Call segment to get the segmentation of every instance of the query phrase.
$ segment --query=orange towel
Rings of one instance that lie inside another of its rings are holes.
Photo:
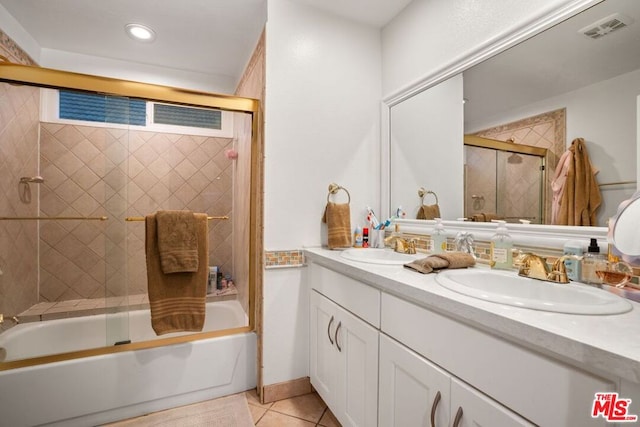
[[[198,243],[196,233],[196,227],[193,213],[190,211],[158,211],[156,215],[158,249],[163,273],[167,274],[183,272],[197,272],[199,263],[198,256]]]
[[[352,239],[350,221],[350,209],[349,204],[337,204],[329,201],[326,206],[322,221],[327,224],[328,234],[328,245],[329,249],[350,247],[352,244]]]
[[[438,204],[430,205],[423,205],[419,209],[417,214],[416,219],[432,220],[436,218],[440,218],[440,212]]]
[[[187,272],[167,274],[162,273],[161,262],[158,247],[156,215],[149,215],[145,217],[145,228],[146,236],[145,243],[147,274],[152,326],[157,335],[175,332],[189,331],[194,332],[201,331],[204,325],[207,281],[208,277],[208,223],[206,214],[195,213],[195,219],[199,265],[196,273]]]
[[[475,259],[471,254],[462,252],[447,252],[449,253],[436,254],[404,264],[404,267],[409,268],[421,273],[425,274],[440,270],[447,268],[452,269],[466,268],[475,265]]]

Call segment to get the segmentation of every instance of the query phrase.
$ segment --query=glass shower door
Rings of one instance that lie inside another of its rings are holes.
[[[537,224],[541,224],[543,215],[543,158],[533,155],[500,151],[496,151],[497,178],[496,189],[498,195],[496,209],[498,215],[503,217],[509,222],[517,222],[521,219]]]

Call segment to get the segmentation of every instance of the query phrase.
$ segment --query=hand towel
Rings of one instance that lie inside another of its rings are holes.
[[[430,205],[423,205],[419,208],[416,219],[432,220],[436,218],[441,218],[440,213],[439,206],[438,204]]]
[[[196,227],[193,213],[190,211],[158,211],[156,215],[158,248],[160,256],[162,271],[166,274],[185,272],[198,272],[198,241],[196,237]]]
[[[160,256],[158,249],[156,215],[145,216],[145,243],[147,274],[152,326],[158,336],[166,333],[187,331],[196,332],[201,331],[204,325],[207,281],[208,277],[208,222],[206,214],[195,213],[194,217],[196,230],[199,265],[197,272],[191,273],[186,272],[182,273],[165,274],[162,272]]]
[[[403,266],[425,274],[444,269],[453,269],[466,268],[475,265],[475,259],[471,254],[462,252],[448,252],[450,253],[436,254],[404,264]]]
[[[328,245],[329,249],[342,248],[350,247],[352,244],[352,239],[350,221],[350,208],[348,203],[344,204],[337,204],[332,202],[328,202],[325,209],[322,221],[327,224],[328,234]]]

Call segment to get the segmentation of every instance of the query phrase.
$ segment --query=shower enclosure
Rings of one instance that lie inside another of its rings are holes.
[[[260,264],[257,234],[257,126],[258,100],[211,94],[0,62],[0,371],[43,363],[131,349],[146,348],[253,330],[255,323],[255,283]],[[209,263],[221,273],[208,290],[207,303],[225,300],[235,300],[245,318],[238,324],[210,321],[202,333],[140,338],[132,328],[131,312],[148,310],[144,216],[160,210],[186,210],[208,213]],[[25,335],[48,321],[73,320],[75,334],[91,323],[90,338],[72,348],[28,343],[27,356],[12,357],[12,347],[2,345],[7,336]]]
[[[465,217],[477,221],[489,221],[493,219],[503,219],[509,222],[529,221],[534,224],[545,224],[545,164],[547,149],[505,142],[474,136],[466,135],[464,141],[465,147],[465,187],[464,191]]]

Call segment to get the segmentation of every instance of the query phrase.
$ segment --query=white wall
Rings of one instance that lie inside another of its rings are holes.
[[[456,170],[452,169],[452,165],[460,164],[460,160],[463,156],[463,77],[459,74],[396,105],[391,108],[390,187],[391,210],[401,205],[407,214],[407,219],[414,219],[422,202],[418,196],[418,189],[422,187],[437,194],[440,214],[443,219],[453,220],[464,216],[463,201],[463,167]],[[435,203],[434,195],[426,195],[423,204],[430,205]]]
[[[39,62],[42,67],[74,72],[142,82],[216,93],[232,94],[235,90],[235,79],[228,76],[206,74],[171,68],[161,67],[145,64],[112,59],[51,49],[42,48]]]
[[[288,250],[321,244],[324,235],[321,223],[329,183],[335,182],[347,188],[351,195],[352,225],[364,223],[366,204],[376,209],[379,203],[380,159],[379,111],[381,74],[380,69],[380,34],[378,29],[354,23],[289,0],[270,0],[268,4],[267,38],[265,156],[265,250]],[[264,384],[268,385],[308,375],[308,299],[300,271],[280,270],[266,270],[264,280]]]
[[[382,30],[382,55],[383,59],[382,74],[382,87],[385,97],[398,91],[432,74],[482,46],[493,42],[511,31],[524,25],[546,14],[560,6],[571,2],[571,0],[532,0],[524,1],[502,0],[483,1],[455,0],[415,0]]]
[[[597,177],[598,183],[609,183],[636,180],[637,150],[637,98],[640,93],[640,69],[587,87],[505,112],[485,120],[465,123],[465,133],[471,133],[491,127],[562,108],[566,108],[567,146],[574,138],[581,137],[585,139],[592,164],[599,170]],[[636,185],[608,186],[602,187],[603,204],[598,211],[598,224],[604,226],[608,218],[615,214],[618,204],[635,192]]]
[[[24,29],[12,15],[0,4],[0,29],[7,35],[24,51],[35,61],[39,63],[41,49],[39,45],[31,35],[27,32]]]

